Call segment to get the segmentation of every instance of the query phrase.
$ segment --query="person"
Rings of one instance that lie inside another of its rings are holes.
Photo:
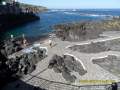
[[[22,38],[25,39],[25,35],[23,34],[22,33]]]
[[[113,90],[118,90],[118,86],[117,83],[112,83],[112,87],[111,85],[112,89]]]
[[[11,37],[10,35],[11,39],[12,42],[14,39],[14,37],[11,33]]]
[[[25,38],[23,41],[23,44],[26,48],[27,44],[27,40]]]
[[[23,39],[22,43],[23,41],[23,45],[25,48],[28,44],[27,40],[25,39],[25,35],[23,33],[22,37]]]
[[[49,44],[52,49],[52,40],[49,40]]]

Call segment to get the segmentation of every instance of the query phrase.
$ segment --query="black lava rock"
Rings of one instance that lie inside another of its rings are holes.
[[[67,81],[74,82],[75,82],[76,78],[76,76],[72,75],[71,74],[72,71],[78,72],[80,75],[83,75],[88,72],[85,70],[84,69],[80,62],[77,61],[77,59],[76,61],[74,57],[68,55],[64,55],[63,57],[56,55],[54,55],[50,61],[48,66],[51,70],[52,69],[57,73],[62,73],[63,78]]]

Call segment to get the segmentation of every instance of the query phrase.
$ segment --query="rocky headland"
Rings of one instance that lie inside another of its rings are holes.
[[[48,10],[44,7],[40,6],[38,6],[30,5],[22,3],[16,2],[12,2],[12,1],[8,3],[7,3],[4,5],[0,3],[0,31],[10,30],[10,28],[13,28],[18,26],[21,25],[37,20],[41,19],[40,18],[40,17],[36,15],[36,14],[40,12]]]

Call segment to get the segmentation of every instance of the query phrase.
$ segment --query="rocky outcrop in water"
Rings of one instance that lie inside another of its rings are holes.
[[[71,82],[75,82],[76,78],[76,76],[75,75],[71,75],[71,71],[72,73],[74,71],[79,73],[79,75],[83,75],[88,72],[84,69],[79,61],[76,61],[74,57],[68,55],[64,55],[63,57],[56,55],[54,55],[51,60],[50,59],[49,66],[47,66],[51,69],[52,69],[57,73],[62,73],[63,78],[67,81]]]
[[[116,31],[120,30],[120,18],[114,18],[110,20],[96,21],[85,21],[73,23],[59,24],[54,26],[55,32],[57,36],[58,37],[62,39],[62,40],[75,41],[82,41],[91,39],[95,39],[100,37],[99,35],[103,33],[105,31]]]

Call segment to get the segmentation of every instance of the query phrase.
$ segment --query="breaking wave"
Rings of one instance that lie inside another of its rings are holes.
[[[64,14],[73,15],[81,15],[79,13],[71,12],[63,12]]]
[[[71,15],[77,15],[84,16],[97,17],[113,17],[113,15],[109,15],[101,14],[88,14],[84,13],[72,12],[63,12],[64,14]],[[117,17],[117,16],[116,15],[116,17]]]
[[[114,17],[112,15],[108,15],[100,14],[83,14],[86,16],[99,17]]]

